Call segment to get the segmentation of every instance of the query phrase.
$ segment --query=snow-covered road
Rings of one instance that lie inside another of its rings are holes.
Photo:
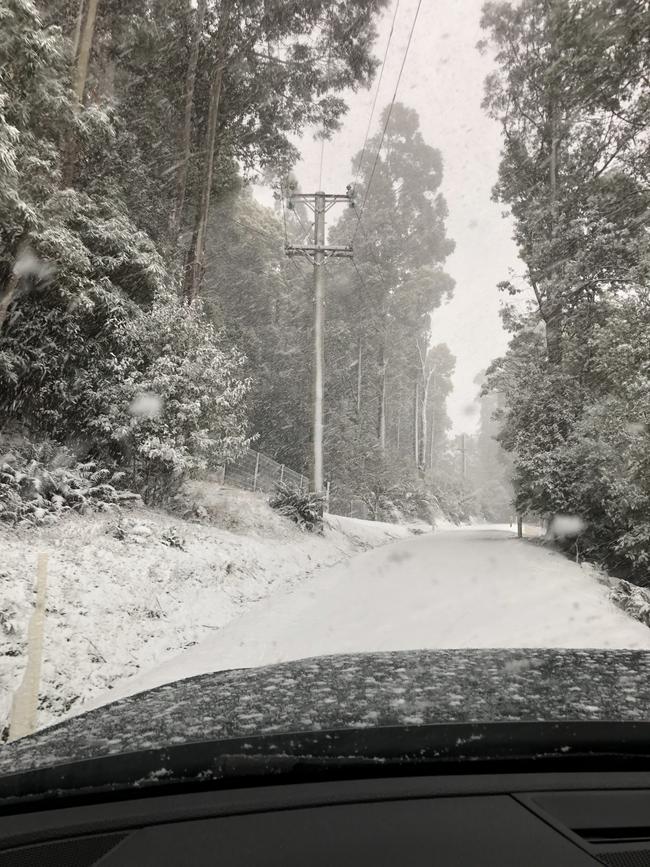
[[[510,531],[473,528],[409,538],[356,556],[346,562],[323,570],[295,588],[262,601],[208,639],[154,669],[117,684],[104,702],[182,678],[212,671],[261,665],[324,654],[429,648],[532,647],[650,648],[650,629],[621,612],[608,600],[606,588],[599,583],[592,568],[579,566],[556,553],[517,538]]]

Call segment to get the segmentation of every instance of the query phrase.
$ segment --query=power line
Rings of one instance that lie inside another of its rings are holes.
[[[361,273],[354,259],[352,259],[352,262],[362,287],[365,293],[367,293],[367,288],[365,282]]]
[[[231,222],[248,231],[251,231],[268,241],[271,241],[277,244],[278,238],[269,231],[261,229],[249,223],[245,223],[231,216]]]
[[[378,162],[381,150],[390,120],[404,68],[408,55],[413,35],[421,6],[422,0],[418,0],[418,2],[411,26],[407,43],[402,60],[393,95],[389,108],[370,176],[365,192],[361,208],[361,214],[362,216]],[[356,235],[356,231],[353,237],[353,242]]]
[[[304,277],[307,272],[303,270],[293,257],[289,257],[288,260],[290,262],[301,277]]]
[[[356,231],[360,228],[361,229],[365,239],[370,246],[374,252],[374,246],[368,234],[367,233],[365,225],[362,221],[361,216],[355,206],[354,211],[358,224],[354,234],[356,235]]]
[[[381,276],[384,281],[389,282],[382,263],[378,255],[373,242],[367,232],[365,225],[362,221],[361,216],[355,207],[354,212],[358,222],[357,227],[353,236],[353,241],[359,228],[361,229],[364,237],[377,266],[381,273]]]
[[[367,303],[371,300],[369,294],[367,285],[360,270],[359,269],[354,259],[351,259],[352,263],[354,267],[363,291],[359,290],[359,286],[356,285],[358,295],[363,307],[366,307]],[[370,318],[366,324],[378,334],[380,333],[381,328]]]
[[[358,179],[359,175],[362,166],[368,139],[375,110],[387,57],[394,29],[397,13],[399,8],[400,0],[397,0],[394,11],[387,43],[385,49],[374,97],[369,118],[363,145],[360,156],[354,176],[355,183]]]

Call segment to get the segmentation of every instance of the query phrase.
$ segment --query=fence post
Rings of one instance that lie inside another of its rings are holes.
[[[253,485],[253,491],[255,492],[257,488],[257,482],[259,467],[260,454],[258,451],[256,454],[256,460],[254,476]]]
[[[325,507],[325,512],[329,514],[330,508],[330,481],[328,480],[326,484]]]
[[[518,514],[517,519],[517,534],[518,538],[522,538],[523,536],[523,516]]]
[[[284,482],[283,481],[285,465],[283,464],[281,465],[280,474],[280,483]]]

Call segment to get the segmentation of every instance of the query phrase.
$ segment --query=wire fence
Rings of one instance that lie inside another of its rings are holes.
[[[286,483],[306,492],[309,492],[309,481],[307,477],[255,450],[248,449],[237,461],[226,465],[224,472],[224,483],[233,485],[248,490],[272,493],[280,483]]]
[[[352,498],[349,503],[349,508],[348,513],[350,517],[367,520],[371,519],[370,510],[365,502],[359,498]]]

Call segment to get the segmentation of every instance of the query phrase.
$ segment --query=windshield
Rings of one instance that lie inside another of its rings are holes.
[[[20,753],[10,743],[70,719],[48,742],[69,759],[210,738],[330,728],[463,722],[650,719],[646,680],[650,634],[650,8],[649,0],[437,0],[0,0],[0,753],[1,772],[31,767],[29,740]],[[106,705],[159,687],[140,704]]]

